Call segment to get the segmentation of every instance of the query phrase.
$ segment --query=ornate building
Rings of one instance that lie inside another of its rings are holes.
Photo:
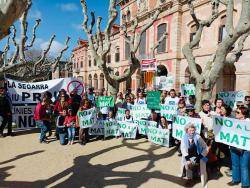
[[[185,83],[192,82],[187,62],[183,56],[182,52],[182,48],[185,43],[193,38],[196,28],[185,1],[179,0],[161,0],[163,3],[162,7],[163,11],[153,25],[142,35],[141,42],[138,52],[138,56],[142,59],[149,58],[151,48],[166,30],[168,34],[166,39],[160,44],[155,53],[155,57],[158,62],[158,68],[157,75],[173,75],[175,78],[175,87],[178,91],[181,83]],[[245,43],[243,54],[239,61],[233,65],[227,64],[222,72],[216,85],[214,93],[221,91],[239,90],[243,90],[250,93],[250,66],[247,65],[250,60],[250,37]],[[107,84],[103,74],[97,67],[95,62],[91,56],[88,49],[88,42],[79,38],[77,47],[72,51],[73,55],[73,75],[84,81],[88,85],[98,89],[107,88]],[[225,35],[225,19],[226,14],[225,7],[221,6],[219,18],[215,20],[210,28],[205,28],[201,41],[194,51],[195,58],[198,63],[197,65],[200,70],[204,68],[206,61],[210,58]],[[119,0],[120,12],[120,22],[121,26],[125,22],[131,22],[137,16],[139,19],[139,25],[137,30],[139,31],[142,26],[147,23],[155,9],[158,5],[157,0]],[[125,41],[119,25],[113,25],[112,45],[110,53],[107,57],[107,62],[116,75],[120,75],[125,72],[129,65],[128,59],[129,53],[129,46]],[[144,76],[139,69],[132,77],[120,86],[121,92],[131,87],[134,91],[140,86],[144,84]],[[211,8],[209,0],[196,1],[195,10],[198,17],[205,18],[209,16]],[[235,11],[234,20],[238,21],[241,7],[241,1],[235,1]]]

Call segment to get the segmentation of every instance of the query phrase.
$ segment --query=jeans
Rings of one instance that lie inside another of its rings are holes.
[[[67,132],[67,128],[65,127],[60,128],[62,127],[58,128],[60,127],[56,127],[57,132],[59,136],[59,140],[61,145],[65,145],[66,143]]]
[[[74,141],[75,133],[75,127],[68,127],[68,140],[70,141]]]
[[[250,151],[240,150],[234,149],[236,148],[231,148],[230,150],[231,154],[232,168],[232,176],[233,182],[241,182],[242,186],[243,186],[247,187],[250,186]]]
[[[8,115],[4,116],[2,116],[3,120],[1,125],[0,123],[0,133],[4,133],[3,132],[7,124],[8,132],[6,133],[11,134],[12,132],[12,115],[8,116],[10,115],[6,116]]]
[[[48,128],[50,125],[49,126],[50,122],[49,121],[39,120],[38,121],[37,119],[36,124],[41,130],[40,137],[40,142],[41,142],[45,141],[46,135],[46,133],[50,130]]]

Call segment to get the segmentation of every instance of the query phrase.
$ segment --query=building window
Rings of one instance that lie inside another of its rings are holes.
[[[111,55],[109,54],[107,54],[106,58],[106,62],[109,63],[111,63]]]
[[[142,57],[143,56],[146,54],[146,31],[144,31],[141,36],[141,39],[139,47],[139,53]]]
[[[96,60],[94,58],[94,66],[98,65],[97,64]]]
[[[126,23],[126,15],[124,13],[122,16],[122,22],[125,23]]]
[[[83,68],[83,61],[81,61],[81,68]]]
[[[92,87],[92,75],[90,74],[88,78],[88,81],[89,87]]]
[[[120,60],[120,49],[121,48],[117,47],[115,53],[115,62],[119,62]]]
[[[219,34],[218,39],[218,43],[222,42],[222,41],[226,36],[227,34],[225,25],[226,23],[226,16],[223,16],[220,21]]]
[[[130,22],[131,18],[131,14],[129,9],[127,12],[127,21]]]
[[[130,45],[126,40],[125,42],[125,60],[129,59],[130,53]],[[128,37],[128,40],[130,40],[130,37]]]
[[[94,89],[98,89],[98,77],[96,73],[94,76]]]
[[[167,30],[167,24],[165,23],[161,24],[157,27],[157,41],[161,40],[160,39]],[[165,39],[161,41],[157,49],[157,53],[161,53],[166,52],[166,39],[167,41],[166,37]]]

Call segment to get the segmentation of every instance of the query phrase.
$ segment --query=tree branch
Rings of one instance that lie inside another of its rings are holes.
[[[165,40],[168,35],[167,31],[165,31],[158,41],[155,43],[153,47],[151,47],[151,51],[150,54],[152,55],[150,55],[153,59],[155,56],[155,51],[159,46],[162,41]]]
[[[227,33],[231,38],[233,35],[234,29],[233,22],[233,18],[234,4],[234,0],[228,0],[227,6],[226,21],[226,29]]]
[[[69,46],[68,44],[70,39],[70,37],[67,37],[66,41],[65,42],[65,48],[63,48],[60,52],[58,56],[54,61],[52,64],[53,69],[51,70],[54,72],[55,72],[57,67],[58,67],[59,62],[62,57],[63,53],[68,50]]]
[[[30,44],[25,47],[27,48],[31,48],[33,45],[35,41],[36,37],[36,30],[38,27],[41,21],[41,19],[37,19],[36,22],[36,23],[33,28],[32,33],[32,39]]]

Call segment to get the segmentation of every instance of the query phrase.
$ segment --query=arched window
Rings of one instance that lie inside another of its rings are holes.
[[[92,87],[92,76],[93,75],[89,74],[88,79],[88,83],[89,87]]]
[[[126,40],[125,42],[125,60],[129,59],[130,53],[130,45]],[[128,40],[130,40],[130,36],[128,36]]]
[[[225,24],[226,26],[226,16],[222,16],[224,17],[221,17],[219,29],[218,43],[222,42],[222,41],[225,37],[227,34]]]
[[[131,14],[129,9],[127,12],[127,21],[130,22],[131,18]]]
[[[141,36],[141,39],[139,47],[139,54],[143,57],[146,53],[146,31],[144,31]]]
[[[91,66],[91,56],[88,56],[88,62],[90,68]]]
[[[97,64],[96,60],[94,58],[94,66],[98,65]]]
[[[111,55],[109,54],[107,54],[106,58],[106,62],[109,63],[111,63]]]
[[[102,72],[100,75],[100,89],[103,89],[104,87],[104,74]]]
[[[116,47],[115,54],[115,62],[119,62],[120,60],[120,48],[118,47]]]
[[[160,40],[160,39],[167,30],[167,24],[165,23],[161,24],[157,27],[157,41]],[[166,52],[166,47],[167,41],[166,43],[167,38],[165,38],[165,39],[161,41],[157,49],[157,53],[161,53]]]
[[[98,89],[98,77],[96,73],[94,76],[94,89]]]

